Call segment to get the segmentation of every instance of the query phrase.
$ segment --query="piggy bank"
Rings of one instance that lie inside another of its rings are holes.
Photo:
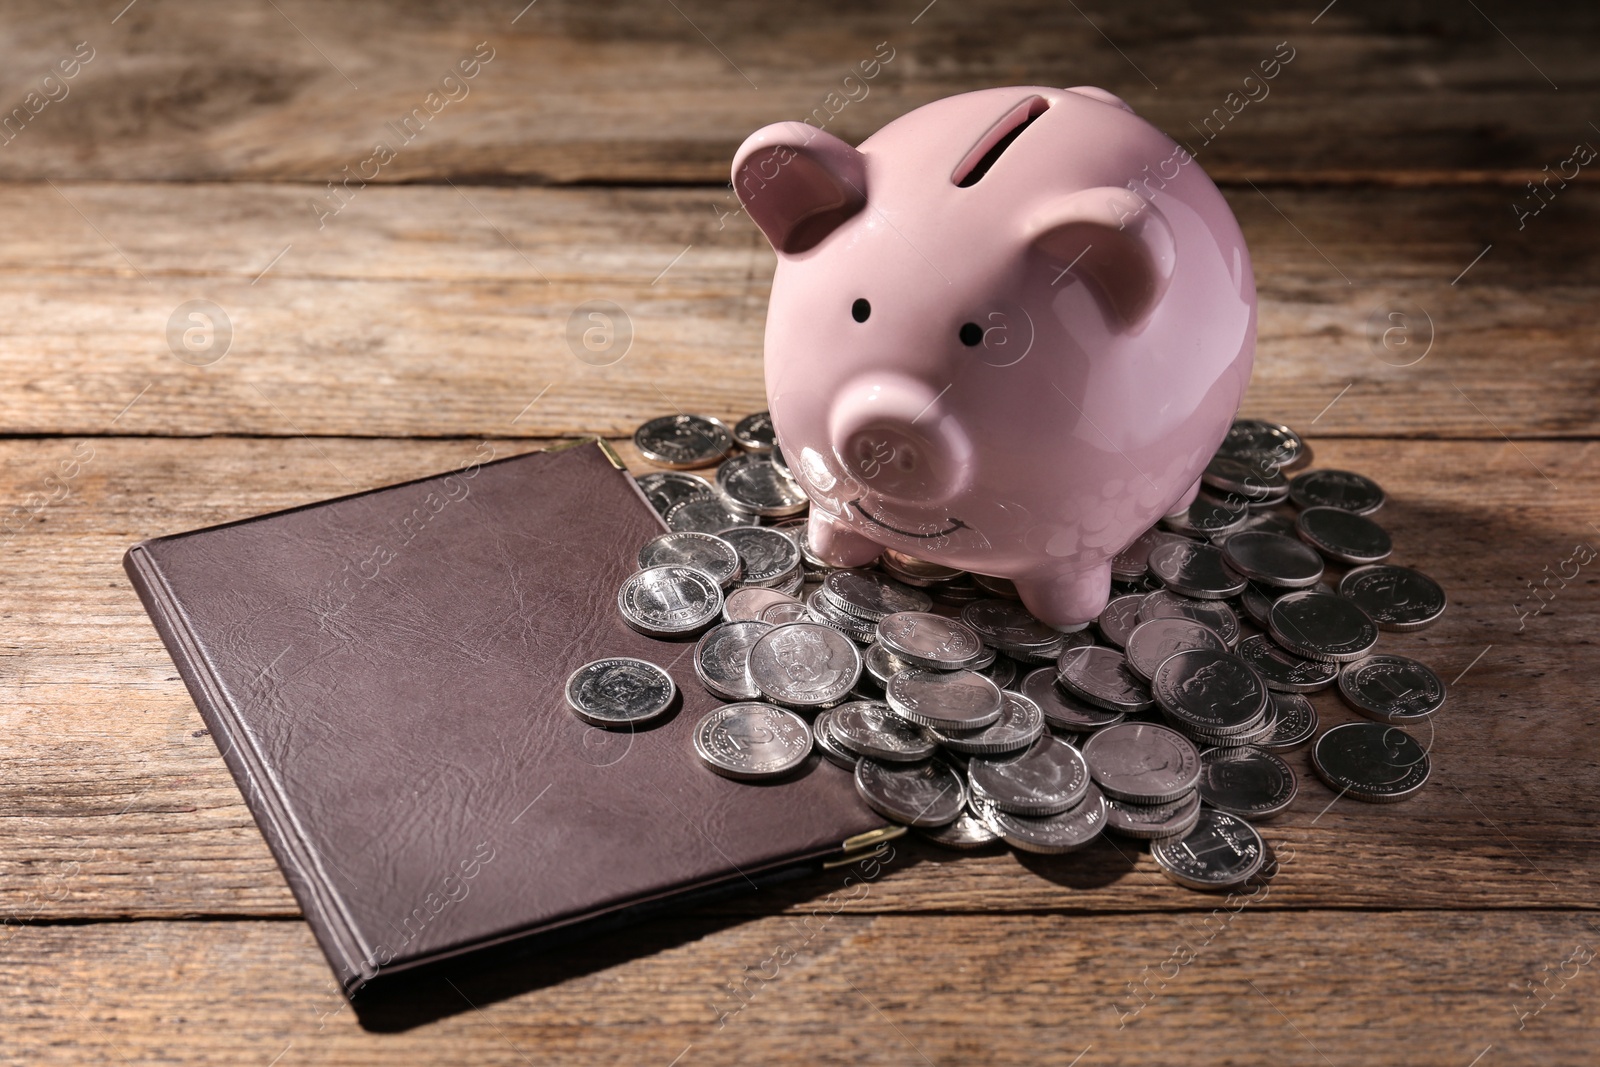
[[[1252,366],[1256,317],[1252,267],[1239,226],[1216,187],[1187,152],[1104,89],[1021,87],[977,91],[933,102],[890,123],[857,147],[803,122],[777,122],[750,135],[735,156],[731,176],[739,200],[778,253],[765,333],[765,380],[772,421],[785,461],[813,504],[807,533],[813,552],[835,566],[863,566],[889,547],[928,561],[1012,580],[1031,613],[1060,630],[1076,629],[1101,613],[1110,593],[1110,559],[1164,515],[1187,508],[1240,403]]]

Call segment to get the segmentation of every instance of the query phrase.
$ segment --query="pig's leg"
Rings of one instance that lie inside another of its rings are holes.
[[[1184,512],[1195,500],[1201,487],[1201,482],[1197,479],[1183,494],[1167,514],[1174,515]]]
[[[1109,598],[1111,578],[1110,564],[1108,562],[1087,570],[1028,578],[1016,578],[1014,582],[1025,606],[1036,617],[1056,629],[1069,632],[1081,629],[1103,611]]]
[[[820,559],[834,566],[845,567],[865,566],[875,560],[883,552],[880,545],[833,519],[820,509],[813,508],[808,522],[807,539],[812,552]]]

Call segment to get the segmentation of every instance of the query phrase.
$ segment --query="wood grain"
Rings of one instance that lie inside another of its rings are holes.
[[[4,546],[8,578],[0,588],[0,788],[0,913],[11,920],[297,913],[293,902],[175,671],[120,570],[120,553],[136,539],[226,521],[446,469],[476,455],[477,442],[274,439],[51,438],[0,442],[3,500],[53,492],[44,478],[84,447],[92,449],[60,500],[40,508]],[[1337,802],[1295,754],[1303,791],[1291,814],[1266,826],[1267,837],[1294,852],[1265,907],[1592,909],[1600,859],[1592,845],[1600,802],[1591,786],[1600,758],[1595,706],[1588,696],[1600,610],[1593,564],[1563,586],[1552,581],[1543,612],[1525,584],[1561,571],[1577,542],[1597,543],[1591,508],[1600,488],[1593,443],[1345,440],[1312,438],[1318,463],[1375,474],[1392,496],[1379,517],[1397,541],[1397,559],[1432,573],[1448,589],[1453,605],[1443,622],[1421,633],[1384,635],[1383,647],[1422,658],[1451,683],[1450,702],[1431,733],[1434,780],[1418,798],[1396,807]],[[1081,854],[1051,861],[995,853],[964,858],[909,844],[872,895],[848,906],[862,911],[1096,911],[1193,909],[1206,899],[1168,884],[1140,848],[1108,840]],[[802,907],[833,886],[821,877],[716,909],[752,915]],[[1326,723],[1349,719],[1335,696],[1316,697]],[[530,442],[497,440],[499,455],[526,448]]]
[[[1322,13],[1260,1],[1222,6],[1168,0],[1138,5],[1061,5],[1034,0],[864,8],[835,1],[781,9],[731,2],[667,5],[634,0],[604,4],[473,2],[442,9],[418,0],[329,4],[292,0],[214,5],[198,0],[146,0],[117,15],[122,5],[28,0],[9,4],[0,20],[0,101],[15,108],[80,40],[96,49],[63,100],[45,105],[0,153],[0,179],[280,180],[322,185],[369,157],[380,138],[399,148],[377,181],[726,182],[729,162],[742,137],[765,123],[812,116],[853,143],[910,108],[952,93],[1003,84],[1099,85],[1120,94],[1155,125],[1195,145],[1202,163],[1220,180],[1432,182],[1491,179],[1518,186],[1592,136],[1594,6],[1576,1],[1531,6],[1343,2]],[[481,41],[494,58],[403,147],[387,126],[411,113]],[[1285,41],[1294,59],[1264,86],[1244,83]],[[844,82],[876,53],[893,56],[869,82]],[[1202,148],[1203,124],[1218,109],[1238,110]]]
[[[729,417],[764,406],[759,355],[774,257],[755,228],[716,190],[564,190],[421,187],[367,188],[320,232],[293,185],[0,185],[0,214],[13,222],[0,257],[0,376],[0,432],[406,436],[625,435],[646,418],[675,407]],[[1505,190],[1233,190],[1228,195],[1251,244],[1261,304],[1258,356],[1246,412],[1278,417],[1328,436],[1593,437],[1599,428],[1600,348],[1590,312],[1600,298],[1600,253],[1589,236],[1600,222],[1600,195],[1574,186],[1518,232]],[[233,325],[232,346],[218,363],[194,367],[174,357],[166,330],[177,307],[196,298],[220,304]],[[631,321],[632,345],[618,362],[599,367],[577,358],[567,336],[575,307],[594,298],[615,301]],[[1390,349],[1374,342],[1390,326],[1408,330]],[[1400,321],[1387,316],[1408,303],[1423,309]]]
[[[1219,915],[830,916],[825,912],[807,928],[781,915],[730,926],[703,920],[651,924],[573,952],[487,973],[465,970],[430,984],[426,997],[365,1016],[387,1022],[407,1007],[452,1015],[402,1033],[365,1030],[331,990],[325,964],[303,924],[278,922],[156,922],[14,929],[0,945],[0,989],[8,1009],[6,1052],[20,1063],[314,1063],[328,1065],[459,1062],[465,1052],[475,1064],[561,1063],[732,1064],[783,1062],[874,1064],[1263,1064],[1394,1063],[1463,1067],[1492,1047],[1486,1064],[1590,1063],[1597,1015],[1594,993],[1594,929],[1584,916],[1539,912],[1416,913],[1272,912],[1241,902]]]

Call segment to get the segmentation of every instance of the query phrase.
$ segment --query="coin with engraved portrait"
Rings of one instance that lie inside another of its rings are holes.
[[[1339,665],[1325,661],[1305,659],[1288,652],[1267,636],[1258,634],[1246,639],[1238,645],[1237,654],[1254,668],[1270,689],[1282,692],[1311,692],[1333,685],[1339,674]]]
[[[813,738],[808,724],[793,712],[760,702],[740,702],[721,706],[706,714],[698,723],[693,738],[695,752],[711,770],[725,777],[738,780],[757,780],[782,776],[802,764],[811,751]]]
[[[1352,569],[1339,581],[1339,594],[1360,606],[1382,630],[1403,632],[1424,629],[1440,618],[1448,605],[1446,595],[1437,582],[1415,569],[1387,564],[1375,564]]]
[[[734,447],[733,439],[725,425],[718,420],[700,415],[674,414],[651,419],[637,428],[633,441],[643,457],[650,462],[673,469],[690,469],[710,466],[729,453]]]
[[[1154,842],[1151,847],[1152,856],[1165,875],[1179,885],[1199,890],[1220,890],[1243,884],[1259,872],[1265,861],[1265,847],[1257,831],[1243,819],[1219,810],[1204,808],[1195,826],[1187,835]]]
[[[1236,419],[1232,425],[1217,453],[1254,464],[1262,464],[1279,470],[1299,465],[1306,456],[1307,448],[1302,438],[1288,426],[1257,419]]]
[[[1037,817],[1004,812],[991,803],[974,798],[974,807],[993,831],[1012,847],[1021,851],[1043,854],[1064,854],[1087,846],[1100,836],[1107,824],[1107,798],[1090,782],[1082,800],[1075,806],[1059,813]]]
[[[636,480],[641,490],[657,513],[664,518],[674,505],[693,499],[715,499],[716,492],[709,482],[699,476],[675,471],[655,471],[639,475]]]
[[[1204,802],[1214,808],[1254,823],[1275,817],[1291,805],[1299,790],[1294,770],[1276,755],[1255,747],[1246,746],[1237,748],[1214,748],[1201,753],[1201,773],[1197,788]]]
[[[856,701],[840,705],[829,712],[832,738],[855,754],[889,762],[915,762],[932,756],[937,749],[936,741],[924,728],[894,716],[886,704],[878,701]]]
[[[1158,667],[1169,657],[1183,650],[1204,648],[1226,653],[1227,646],[1220,636],[1203,624],[1192,619],[1181,617],[1166,617],[1139,624],[1127,640],[1124,652],[1130,669],[1137,675],[1147,681],[1153,678]]]
[[[745,416],[736,423],[732,432],[735,441],[747,451],[759,453],[769,453],[776,442],[775,430],[769,412],[761,411]]]
[[[975,730],[990,725],[1001,716],[1003,701],[999,688],[987,678],[970,670],[935,671],[913,666],[894,674],[885,686],[886,701],[896,715],[920,725],[951,731]]]
[[[863,756],[855,767],[855,782],[857,793],[866,804],[881,815],[899,824],[916,827],[940,826],[956,821],[966,804],[967,794],[961,777],[945,760],[936,758],[914,763],[886,763]]]
[[[1222,550],[1210,544],[1186,540],[1163,544],[1152,550],[1149,559],[1150,572],[1173,592],[1200,599],[1222,599],[1236,595],[1246,587],[1246,579],[1228,566]]]
[[[739,525],[720,531],[719,535],[734,548],[742,566],[742,572],[739,577],[741,584],[755,586],[774,586],[800,571],[802,560],[799,548],[792,539],[777,530],[766,527]]]
[[[824,578],[822,588],[832,606],[845,613],[856,616],[874,624],[890,614],[906,611],[927,611],[933,603],[927,592],[904,585],[881,574],[858,569],[832,571]]]
[[[754,684],[770,700],[792,707],[825,707],[841,701],[855,685],[861,671],[861,657],[854,643],[834,629],[816,622],[795,622],[775,626],[760,637],[752,647],[749,658],[749,671]]]
[[[726,595],[723,611],[724,620],[728,622],[758,620],[765,609],[778,604],[800,604],[794,597],[775,589],[762,587],[740,587],[729,591]]]
[[[1107,829],[1124,836],[1145,840],[1157,840],[1186,835],[1198,822],[1202,805],[1198,791],[1192,791],[1182,798],[1159,804],[1141,804],[1107,798]]]
[[[695,634],[712,624],[719,617],[723,604],[721,587],[709,574],[697,569],[680,565],[661,565],[638,571],[625,580],[618,594],[619,609],[625,622],[634,629],[651,636],[668,637]]]
[[[1126,722],[1099,730],[1084,743],[1082,753],[1093,779],[1109,797],[1140,803],[1155,804],[1177,800],[1195,788],[1200,771],[1199,754],[1192,742],[1172,729],[1144,722]]]
[[[704,571],[725,587],[739,577],[741,568],[740,558],[733,545],[718,536],[698,532],[678,531],[659,535],[644,545],[638,553],[637,564],[641,570],[656,566],[673,564],[691,567]]]
[[[889,614],[877,622],[877,641],[883,648],[908,664],[942,670],[966,669],[984,660],[987,652],[977,633],[962,622],[927,612],[906,611]]]
[[[1268,614],[1268,628],[1273,640],[1289,651],[1305,658],[1334,662],[1344,662],[1361,658],[1377,644],[1379,634],[1377,625],[1352,599],[1318,590],[1306,590],[1287,594],[1275,600]]]
[[[1238,643],[1241,633],[1238,616],[1227,603],[1219,600],[1203,600],[1180,595],[1164,589],[1148,593],[1139,605],[1138,620],[1141,624],[1155,618],[1174,617],[1190,618],[1205,625],[1222,638],[1230,648]],[[1247,587],[1244,592],[1247,597],[1253,587]]]
[[[987,726],[973,731],[954,732],[928,728],[933,737],[947,750],[965,755],[988,756],[1020,752],[1027,749],[1045,733],[1044,714],[1031,699],[1018,693],[1002,690],[1002,709],[1000,717]]]
[[[1391,537],[1383,528],[1367,517],[1341,508],[1327,507],[1312,507],[1302,510],[1296,520],[1296,534],[1328,558],[1341,563],[1362,565],[1380,562],[1392,553],[1393,546]]]
[[[974,756],[968,764],[968,781],[974,797],[989,802],[1004,812],[1035,817],[1059,813],[1075,806],[1084,799],[1090,786],[1090,777],[1084,758],[1074,746],[1052,735],[1043,735],[1020,753],[1002,756]]]
[[[1132,672],[1123,653],[1096,645],[1070,649],[1062,654],[1057,665],[1059,684],[1070,694],[1107,710],[1125,713],[1138,711],[1152,706],[1154,699],[1145,683]]]
[[[1319,469],[1305,472],[1295,477],[1290,484],[1289,494],[1292,502],[1302,509],[1321,506],[1336,507],[1365,516],[1380,509],[1385,501],[1385,493],[1377,483],[1357,473],[1331,469]]]
[[[1035,618],[1017,600],[1001,599],[982,599],[964,605],[960,612],[961,621],[976,632],[984,642],[1007,654],[1028,656],[1047,653],[1053,647],[1059,647],[1063,634]]]
[[[1082,700],[1065,691],[1057,682],[1058,672],[1056,668],[1041,667],[1024,676],[1018,689],[1038,706],[1047,723],[1054,728],[1075,733],[1086,732],[1123,722],[1125,713],[1109,710]]]
[[[1247,662],[1232,654],[1210,649],[1198,648],[1178,652],[1161,663],[1152,682],[1152,691],[1167,718],[1178,726],[1224,737],[1249,731],[1261,724],[1268,705],[1268,692],[1264,681]]]
[[[749,676],[748,659],[751,648],[759,637],[771,628],[769,624],[757,621],[720,623],[704,634],[696,645],[694,666],[697,676],[705,688],[715,696],[728,701],[748,701],[760,699],[761,694]]]
[[[1409,798],[1422,788],[1430,775],[1430,759],[1425,749],[1400,727],[1372,722],[1352,722],[1333,727],[1318,738],[1312,749],[1312,766],[1320,778],[1336,792],[1370,803],[1390,803]]]
[[[1403,656],[1380,653],[1344,665],[1339,674],[1339,691],[1346,704],[1368,719],[1396,725],[1408,725],[1427,720],[1442,707],[1445,701],[1445,686],[1439,676],[1425,664]]]
[[[720,493],[709,497],[692,497],[672,505],[663,517],[670,529],[677,531],[693,531],[711,534],[718,534],[736,525],[753,525],[756,520],[754,515],[734,508]]]
[[[612,657],[588,663],[571,673],[566,685],[566,699],[571,710],[583,721],[598,727],[630,726],[650,721],[664,713],[672,705],[676,692],[676,685],[664,669],[650,662],[630,657]]]
[[[775,466],[769,456],[756,453],[743,453],[728,459],[719,466],[716,473],[716,486],[737,508],[765,517],[779,517],[795,515],[807,509],[808,500],[797,484]]]

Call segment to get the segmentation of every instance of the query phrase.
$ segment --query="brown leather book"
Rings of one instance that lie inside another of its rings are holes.
[[[699,762],[690,739],[697,720],[720,703],[695,680],[692,641],[656,641],[624,625],[615,600],[642,544],[665,528],[634,482],[601,441],[532,453],[234,523],[141,542],[126,552],[125,566],[335,972],[350,994],[375,978],[520,938],[556,940],[723,885],[741,885],[853,851],[890,830],[855,795],[850,775],[815,755],[782,781],[754,785],[720,778]],[[567,710],[564,695],[568,674],[589,660],[615,655],[643,657],[668,669],[682,693],[676,712],[646,728],[618,732],[589,727]]]

